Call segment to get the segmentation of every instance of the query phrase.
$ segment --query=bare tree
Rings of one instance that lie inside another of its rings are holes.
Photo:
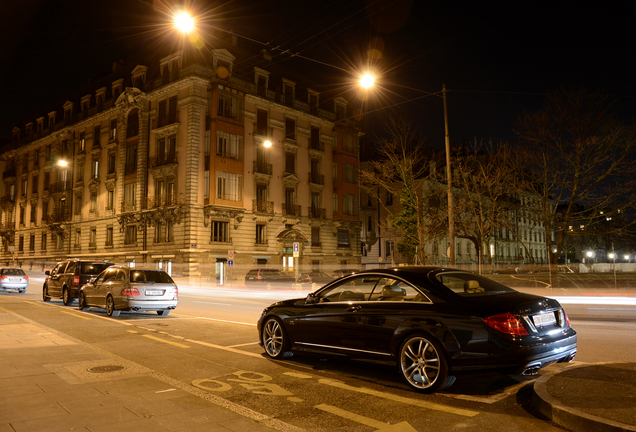
[[[410,262],[414,261],[417,253],[417,262],[425,264],[428,260],[426,253],[426,243],[445,234],[445,223],[443,217],[445,210],[440,195],[445,196],[445,188],[440,188],[434,180],[437,174],[430,164],[435,158],[435,153],[424,141],[412,124],[403,119],[391,119],[386,126],[388,138],[380,140],[377,150],[377,157],[368,163],[368,168],[360,170],[360,183],[370,196],[376,198],[388,216],[385,221],[378,221],[388,233],[398,239],[397,251]],[[388,205],[383,196],[387,193],[399,198],[399,205]]]
[[[634,180],[636,176],[636,165],[634,131],[619,123],[606,96],[579,89],[556,91],[548,95],[543,108],[526,116],[521,121],[517,133],[521,142],[516,151],[516,175],[524,179],[527,192],[538,199],[528,204],[535,206],[534,212],[544,224],[547,233],[555,232],[556,238],[556,248],[552,250],[550,236],[545,236],[551,264],[555,264],[567,236],[586,235],[585,231],[569,229],[574,225],[588,227],[597,226],[608,217],[614,217],[634,207]],[[612,228],[616,230],[627,230],[635,222],[626,220],[622,226]]]

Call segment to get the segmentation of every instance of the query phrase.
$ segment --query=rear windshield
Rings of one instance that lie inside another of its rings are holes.
[[[144,282],[167,283],[174,283],[170,276],[166,272],[162,271],[140,270],[135,270],[130,272],[130,282]]]
[[[111,263],[93,263],[85,262],[81,263],[80,274],[93,275],[97,275],[107,268],[113,264]]]
[[[5,275],[25,275],[24,271],[22,269],[16,268],[4,268],[6,269],[1,269],[0,274]]]
[[[459,296],[481,296],[513,293],[517,291],[500,283],[482,276],[466,272],[443,272],[436,275],[436,280]]]

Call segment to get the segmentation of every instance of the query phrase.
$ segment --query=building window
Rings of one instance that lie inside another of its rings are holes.
[[[223,117],[236,120],[242,120],[243,114],[243,104],[242,99],[223,92],[219,92],[218,94],[217,115]]]
[[[343,179],[345,182],[352,183],[357,183],[357,166],[353,164],[345,163],[343,163]]]
[[[294,173],[296,172],[295,168],[295,164],[296,154],[292,152],[286,152],[285,155],[285,172],[288,173]]]
[[[160,101],[158,107],[158,127],[162,127],[171,124],[175,123],[177,119],[177,97],[173,96],[166,100]]]
[[[174,223],[172,220],[168,220],[166,224],[167,233],[167,241],[169,242],[173,242],[174,240]]]
[[[44,252],[47,248],[47,234],[45,233],[42,234],[41,243],[41,248]]]
[[[217,131],[217,146],[216,155],[222,157],[230,158],[232,159],[241,160],[243,156],[243,152],[242,137],[238,135],[225,132],[221,131]]]
[[[385,243],[385,257],[392,257],[394,253],[395,247],[395,242],[391,240],[387,240]]]
[[[257,224],[256,227],[256,244],[260,244],[262,245],[267,244],[266,231],[266,225],[262,224]]]
[[[209,170],[205,170],[204,175],[204,197],[205,199],[209,199],[210,193],[210,172]]]
[[[343,136],[343,150],[348,152],[351,153],[357,154],[357,147],[355,139],[355,137],[351,135],[347,134],[346,134],[344,135]]]
[[[31,251],[35,251],[35,234],[31,234],[30,236],[30,240],[29,249]]]
[[[108,210],[112,210],[114,207],[114,190],[108,190],[107,193],[107,204],[106,209]]]
[[[113,228],[111,227],[107,227],[106,232],[106,246],[113,246]]]
[[[115,173],[116,161],[116,155],[113,153],[108,155],[108,159],[107,170],[108,168],[107,174],[113,174]]]
[[[74,248],[78,248],[77,249],[81,248],[81,230],[77,230],[75,234],[75,237]]]
[[[136,182],[132,182],[134,183],[129,183],[125,184],[124,191],[124,211],[131,211],[135,209],[136,201]]]
[[[99,160],[97,159],[93,159],[91,163],[91,178],[95,179],[98,178],[99,174]]]
[[[25,207],[20,207],[19,220],[20,225],[25,225],[26,215],[26,211]]]
[[[261,135],[268,135],[267,130],[268,132],[268,112],[265,110],[257,109],[257,118],[256,129],[255,133]]]
[[[333,214],[337,214],[339,210],[338,209],[339,200],[337,192],[336,194],[335,192],[332,196]]]
[[[97,237],[96,228],[92,228],[90,232],[89,245],[89,247],[96,247],[96,241]]]
[[[36,203],[32,203],[31,206],[30,217],[30,221],[31,223],[35,223],[36,221],[36,217],[37,205]]]
[[[126,146],[125,161],[125,174],[131,174],[136,173],[137,169],[137,146],[136,142],[130,144]]]
[[[311,245],[316,247],[320,247],[321,246],[320,237],[320,228],[318,227],[312,227],[311,236]]]
[[[155,224],[155,243],[159,243],[163,242],[164,234],[163,226],[163,222],[158,220]]]
[[[94,213],[95,212],[97,211],[98,200],[97,199],[97,192],[91,192],[90,203],[90,211]]]
[[[310,137],[310,147],[314,149],[318,149],[319,148],[320,138],[320,128],[315,126],[311,126]]]
[[[76,183],[77,182],[82,182],[84,177],[84,162],[78,162],[77,169]]]
[[[229,222],[212,221],[211,226],[212,224],[211,231],[211,241],[216,242],[229,243]]]
[[[127,138],[131,138],[137,136],[139,133],[139,119],[138,110],[134,108],[129,114],[127,120],[127,129],[126,134]]]
[[[112,119],[110,123],[110,127],[109,140],[112,141],[116,140],[117,136],[117,119]]]
[[[350,247],[349,238],[349,232],[350,231],[346,230],[339,229],[337,233],[338,237],[337,240],[338,244],[337,242],[339,248],[348,248]]]
[[[242,201],[242,183],[243,179],[242,175],[218,171],[216,173],[216,182],[217,186],[216,193],[216,198],[221,199],[235,201]]]
[[[285,121],[285,139],[295,141],[296,139],[296,134],[295,136],[296,128],[296,122],[295,120],[290,118],[286,118]]]
[[[75,206],[74,213],[75,215],[79,215],[81,214],[82,204],[82,195],[80,194],[78,195],[76,195],[75,202]]]
[[[24,250],[24,236],[20,236],[19,239],[18,251],[21,252],[25,251]]]
[[[343,213],[347,215],[358,215],[358,196],[349,194],[343,194]]]
[[[101,132],[100,129],[100,125],[96,125],[95,127],[94,125],[93,144],[93,149],[101,147],[100,146],[100,136]]]
[[[125,244],[129,245],[138,243],[137,242],[137,226],[135,225],[127,225],[125,231],[125,236],[124,240]]]

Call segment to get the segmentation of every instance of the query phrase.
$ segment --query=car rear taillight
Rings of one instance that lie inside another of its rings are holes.
[[[122,290],[121,294],[131,296],[140,295],[140,294],[137,288],[133,287],[127,287]]]
[[[74,275],[73,281],[73,285],[75,286],[79,286],[80,284],[80,276],[76,275],[75,277]]]
[[[563,308],[563,313],[565,317],[566,323],[568,327],[571,326],[569,318],[565,310]]]
[[[23,276],[24,279],[28,281],[29,279],[29,277],[25,275],[26,276]]]
[[[2,275],[4,276],[0,276],[0,279],[6,279],[9,277]]]
[[[513,315],[509,312],[504,313],[481,319],[485,324],[494,329],[503,333],[513,335],[521,335],[519,336],[529,335],[529,333],[520,321]]]

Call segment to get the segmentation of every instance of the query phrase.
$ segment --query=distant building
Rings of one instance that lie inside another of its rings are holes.
[[[189,276],[213,276],[221,282],[230,269],[236,279],[242,278],[249,267],[277,266],[288,272],[297,271],[298,266],[327,269],[355,266],[360,263],[359,187],[357,182],[359,129],[348,113],[354,111],[343,96],[314,90],[317,81],[303,82],[312,74],[292,68],[286,61],[273,61],[268,52],[254,53],[233,42],[199,57],[180,50],[160,58],[149,58],[127,65],[116,63],[112,74],[81,90],[62,104],[33,117],[33,121],[13,128],[13,146],[2,154],[4,191],[0,201],[1,262],[15,260],[21,265],[43,265],[69,256],[100,258],[133,265],[150,264]],[[299,259],[293,261],[295,242],[299,245]]]

